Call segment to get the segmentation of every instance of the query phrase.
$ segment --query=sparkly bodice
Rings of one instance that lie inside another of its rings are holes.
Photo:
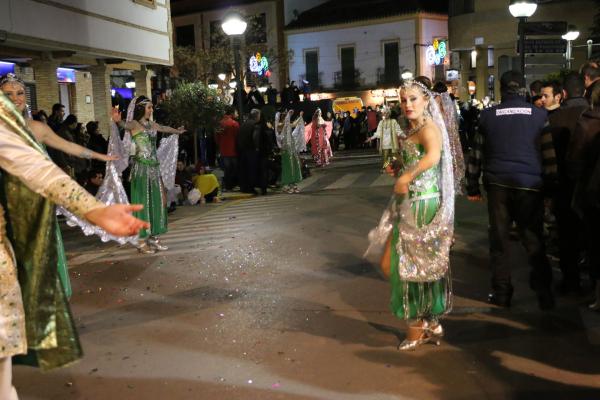
[[[438,164],[420,174],[409,186],[409,197],[411,198],[425,196],[423,195],[439,194],[440,189],[439,188],[440,166]],[[411,169],[422,159],[425,154],[425,149],[421,144],[417,144],[409,140],[405,140],[403,144],[402,155],[403,167],[403,171]]]
[[[158,162],[156,147],[157,138],[150,130],[145,130],[133,136],[133,140],[136,146],[136,151],[135,156],[136,160],[141,161],[145,161]]]

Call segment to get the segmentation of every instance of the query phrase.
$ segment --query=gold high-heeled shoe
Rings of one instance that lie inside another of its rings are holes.
[[[164,245],[160,242],[159,238],[155,236],[150,236],[147,240],[148,245],[152,248],[159,251],[164,251],[168,250],[168,246]]]
[[[434,340],[434,336],[431,335],[430,325],[426,321],[422,321],[422,326],[412,326],[408,329],[417,329],[421,330],[421,334],[418,338],[413,340],[407,339],[398,344],[397,349],[401,351],[410,351],[414,350],[418,347],[429,342],[434,341],[439,346],[439,339]]]
[[[157,250],[151,247],[150,246],[147,242],[141,242],[143,243],[137,246],[136,246],[139,253],[142,254],[155,254]]]
[[[439,346],[442,338],[444,337],[444,330],[441,324],[437,323],[436,325],[432,325],[428,328],[428,332],[431,337],[431,341],[435,343],[435,344]]]

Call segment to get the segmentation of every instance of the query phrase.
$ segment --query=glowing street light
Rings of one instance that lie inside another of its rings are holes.
[[[240,82],[237,88],[237,98],[240,120],[241,122],[243,119],[243,102],[241,90],[242,86],[241,77],[240,44],[239,38],[246,32],[247,23],[240,14],[234,11],[232,11],[224,16],[221,26],[223,30],[232,40],[234,56],[236,80]],[[231,86],[232,82],[230,82],[230,87],[235,88],[237,86]]]
[[[532,16],[535,12],[537,8],[537,4],[532,0],[511,0],[509,7],[510,13],[516,18],[528,18]]]
[[[520,60],[521,72],[525,77],[525,26],[526,20],[534,14],[537,8],[537,3],[533,0],[511,0],[509,7],[509,11],[514,17],[519,19],[518,29],[519,35],[519,44]]]
[[[566,33],[561,37],[567,41],[567,47],[565,56],[567,63],[567,69],[571,69],[572,51],[572,41],[576,40],[579,37],[580,33],[574,25],[569,25]]]

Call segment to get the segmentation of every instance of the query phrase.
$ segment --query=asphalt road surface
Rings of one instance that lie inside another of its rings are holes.
[[[398,352],[395,345],[404,337],[405,324],[389,313],[389,285],[363,257],[367,233],[376,223],[391,193],[391,179],[379,173],[377,157],[349,157],[313,174],[303,185],[301,195],[276,194],[212,205],[179,208],[173,215],[169,233],[163,237],[169,251],[149,256],[138,255],[132,248],[99,243],[70,229],[65,233],[73,289],[72,305],[86,357],[74,366],[44,374],[30,367],[15,367],[14,381],[22,400],[45,399],[128,399],[355,400],[436,399],[600,399],[600,314],[585,310],[586,297],[559,298],[556,311],[539,312],[535,296],[527,287],[527,269],[522,256],[514,261],[515,296],[510,311],[489,306],[485,301],[489,286],[486,205],[457,200],[456,243],[451,256],[455,298],[453,313],[444,320],[446,335],[440,346],[426,345],[413,352]]]

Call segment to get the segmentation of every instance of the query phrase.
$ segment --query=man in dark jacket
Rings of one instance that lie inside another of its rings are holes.
[[[261,127],[259,122],[261,113],[258,109],[252,109],[248,120],[243,123],[240,128],[237,142],[240,168],[239,171],[239,180],[240,190],[245,193],[257,194],[255,190],[258,176],[258,168],[260,145]]]
[[[505,307],[510,307],[513,290],[511,275],[510,232],[512,223],[516,222],[522,242],[526,249],[531,270],[530,286],[537,294],[540,309],[554,308],[554,299],[551,289],[552,273],[545,251],[543,237],[544,181],[557,174],[551,135],[544,130],[547,124],[547,113],[525,101],[524,76],[518,71],[508,71],[501,76],[502,104],[482,111],[468,170],[468,190],[469,200],[476,201],[481,199],[479,188],[479,177],[483,171],[483,181],[488,197],[490,260],[492,271],[492,291],[488,299],[490,303]]]
[[[580,247],[581,222],[571,207],[574,190],[574,181],[567,175],[566,158],[570,138],[575,129],[578,119],[588,107],[588,103],[584,96],[585,87],[583,78],[578,73],[573,73],[566,76],[564,80],[562,93],[563,101],[560,107],[549,115],[549,128],[551,132],[557,160],[558,183],[560,190],[555,191],[553,208],[557,221],[559,240],[560,268],[562,272],[562,280],[558,287],[559,292],[564,294],[570,292],[578,292],[580,288],[580,278],[578,268],[578,258]]]

